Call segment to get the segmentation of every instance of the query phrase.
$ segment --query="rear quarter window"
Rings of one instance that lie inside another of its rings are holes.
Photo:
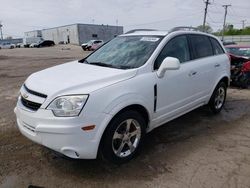
[[[224,53],[224,51],[221,46],[217,40],[211,37],[210,36],[210,40],[211,42],[213,47],[213,51],[215,55],[222,54]]]
[[[210,41],[208,37],[203,35],[189,35],[189,39],[191,43],[194,55],[194,59],[206,57],[214,55],[213,54],[213,49]]]

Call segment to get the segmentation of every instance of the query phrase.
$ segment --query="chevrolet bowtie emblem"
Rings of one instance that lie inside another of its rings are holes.
[[[30,96],[26,93],[23,93],[23,96],[25,99],[29,97]]]

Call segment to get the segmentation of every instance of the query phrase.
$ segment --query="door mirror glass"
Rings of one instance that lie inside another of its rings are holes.
[[[166,57],[161,64],[157,72],[157,76],[160,78],[162,78],[167,70],[178,70],[180,67],[180,62],[177,58],[171,57]]]

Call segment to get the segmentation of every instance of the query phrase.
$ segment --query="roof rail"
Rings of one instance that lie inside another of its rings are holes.
[[[179,30],[188,31],[200,31],[200,30],[194,27],[182,26],[178,27],[175,27],[170,30],[169,33],[176,31],[181,31]]]
[[[157,31],[154,29],[133,29],[135,30],[131,30],[125,33],[126,34],[133,33],[139,31]]]

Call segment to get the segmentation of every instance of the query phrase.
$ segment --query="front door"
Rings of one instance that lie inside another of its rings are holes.
[[[155,69],[158,69],[163,60],[167,57],[174,57],[179,59],[181,65],[179,70],[167,70],[163,78],[158,78],[156,72],[155,74],[157,82],[157,100],[155,110],[155,116],[156,124],[160,124],[165,122],[173,117],[182,113],[186,111],[190,108],[192,108],[192,103],[196,101],[199,91],[195,88],[198,81],[199,83],[198,73],[195,68],[198,61],[192,61],[191,59],[187,36],[182,35],[174,38],[169,41],[165,46],[157,58],[155,62]]]

